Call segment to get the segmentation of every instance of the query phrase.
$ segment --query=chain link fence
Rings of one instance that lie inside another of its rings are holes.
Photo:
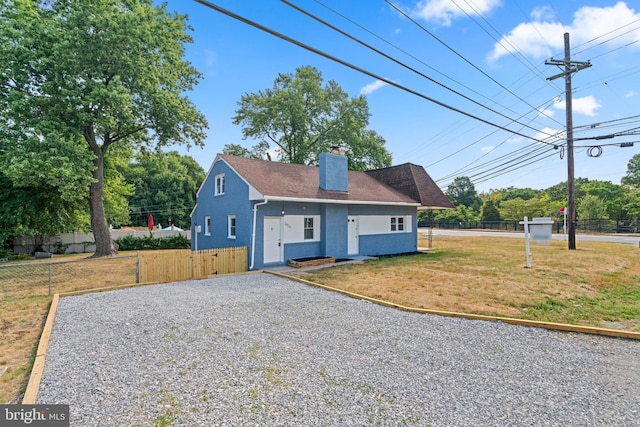
[[[6,264],[0,264],[0,300],[12,297],[23,297],[52,295],[56,293],[93,289],[137,283],[139,267],[139,255],[62,261],[42,261]]]

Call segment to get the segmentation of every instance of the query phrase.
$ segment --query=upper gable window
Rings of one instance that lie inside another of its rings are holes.
[[[215,196],[222,195],[225,193],[225,177],[224,173],[216,175],[215,176],[215,185],[214,194]]]

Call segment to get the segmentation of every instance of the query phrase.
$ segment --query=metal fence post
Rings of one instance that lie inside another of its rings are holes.
[[[140,251],[137,251],[136,260],[135,279],[135,283],[139,283],[139,276],[140,258]]]
[[[51,296],[52,289],[52,263],[49,263],[48,266],[48,295]]]

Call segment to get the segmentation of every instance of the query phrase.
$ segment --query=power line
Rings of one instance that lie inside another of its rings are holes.
[[[581,44],[576,47],[581,47],[586,45],[599,39],[622,29],[637,22],[640,22],[640,18],[639,18],[608,32],[596,37]],[[636,27],[623,33],[604,41],[592,46],[590,46],[580,51],[573,53],[576,55],[584,52],[588,50],[604,44],[630,33],[638,30],[640,27]]]
[[[467,6],[476,12],[477,15],[497,34],[502,38],[499,40],[492,36],[483,26],[479,24],[477,20],[463,8],[458,5],[455,0],[451,0],[460,10],[492,39],[498,44],[504,48],[509,52],[509,50],[502,43],[503,39],[523,60],[529,64],[529,66],[522,61],[517,57],[518,61],[530,70],[531,72],[539,77],[543,78],[542,73],[538,70],[536,65],[531,62],[510,39],[502,36],[500,31],[499,31],[466,0],[463,0]]]
[[[282,2],[307,16],[341,34],[353,41],[381,55],[397,64],[402,66],[427,79],[477,104],[477,102],[449,88],[418,71],[410,67],[398,60],[375,48],[355,37],[329,23],[287,0],[281,0]],[[471,146],[478,142],[478,140],[452,153],[427,167],[451,157]],[[510,119],[524,127],[532,128],[516,120]],[[489,108],[487,109],[506,118],[511,119]],[[538,106],[535,110],[540,111]],[[483,104],[479,106],[486,108]]]
[[[481,183],[495,178],[502,175],[513,172],[515,170],[523,168],[555,156],[558,155],[555,153],[551,153],[547,155],[539,158],[533,161],[527,161],[531,159],[522,160],[521,162],[511,164],[490,174],[484,176],[480,175],[474,175],[469,178],[475,178],[477,183]],[[514,168],[516,165],[526,162],[528,162],[525,165]],[[541,153],[536,157],[541,156],[546,153]],[[547,151],[552,150],[548,149]]]
[[[452,179],[458,176],[479,176],[487,174],[497,168],[502,168],[508,165],[514,165],[521,164],[525,161],[535,158],[544,153],[552,149],[552,148],[545,146],[536,146],[534,147],[528,146],[500,156],[495,159],[465,170],[459,170],[436,180],[436,182],[440,182]],[[525,165],[516,168],[512,168],[512,170],[519,169],[529,165]],[[517,160],[521,160],[518,164],[512,163]],[[527,153],[523,151],[528,150]]]
[[[495,130],[490,133],[478,139],[472,143],[453,153],[430,164],[426,166],[428,168],[439,163],[471,146],[496,133],[498,131]],[[461,168],[457,171],[449,175],[450,176],[461,171],[465,171],[465,168],[473,164],[489,154],[491,153],[489,152],[472,161],[472,162]],[[496,148],[502,145],[507,142],[511,138],[505,138]],[[554,134],[555,135],[550,135],[548,139],[557,137],[558,133]],[[495,159],[487,163],[482,164],[484,165],[492,163]],[[519,148],[516,152],[520,150]]]
[[[205,0],[194,0],[197,2],[216,11],[281,39],[318,55],[376,79],[409,93],[452,111],[476,120],[491,126],[511,133],[532,140],[545,144],[545,142],[536,138],[521,133],[507,128],[503,126],[469,113],[440,101],[386,78],[313,47],[292,38],[248,19]]]
[[[519,122],[518,120],[511,118],[473,99],[438,81],[413,68],[408,65],[355,37],[327,22],[287,0],[282,0],[280,1],[300,12],[335,31],[382,56],[422,77],[439,86],[461,97],[506,119],[537,132],[544,133],[544,132],[532,127]]]
[[[504,106],[496,102],[495,98],[488,97],[472,88],[433,67],[400,47],[392,43],[360,24],[323,3],[318,0],[313,0],[318,4],[355,26],[361,29],[379,40],[411,58],[447,79],[469,91],[477,95],[514,113],[516,113],[510,107]],[[527,102],[511,91],[507,88],[506,90],[521,101],[527,104]],[[562,125],[561,123],[556,121],[553,117],[547,116],[543,114],[546,117]],[[525,115],[521,115],[523,118]]]
[[[471,167],[478,159],[447,175],[439,179],[438,181],[445,180],[463,175],[468,175],[472,173],[483,173],[493,169],[492,165],[497,164],[500,166],[505,165],[514,160],[520,159],[526,156],[532,156],[542,151],[550,149],[549,147],[540,145],[534,146],[529,145],[525,146],[475,166]],[[496,150],[495,149],[490,152],[482,156],[483,157]],[[562,147],[559,145],[553,148]]]
[[[442,40],[408,15],[397,6],[388,0],[385,0],[386,3],[397,11],[403,16],[409,20],[453,53],[500,87],[533,109],[536,109],[529,102],[523,99],[509,89],[473,63]],[[466,11],[462,10],[465,14]],[[531,68],[529,68],[532,72]]]

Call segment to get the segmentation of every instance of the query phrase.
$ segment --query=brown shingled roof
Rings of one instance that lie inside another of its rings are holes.
[[[370,176],[383,183],[407,195],[413,199],[419,202],[422,207],[433,209],[437,209],[456,208],[453,204],[426,172],[422,166],[406,163],[401,165],[365,172]]]
[[[310,166],[252,159],[223,154],[218,156],[229,164],[235,171],[260,193],[265,197],[311,199],[362,202],[402,204],[419,204],[416,199],[381,182],[364,172],[348,171],[348,192],[330,191],[319,189],[319,168]]]

